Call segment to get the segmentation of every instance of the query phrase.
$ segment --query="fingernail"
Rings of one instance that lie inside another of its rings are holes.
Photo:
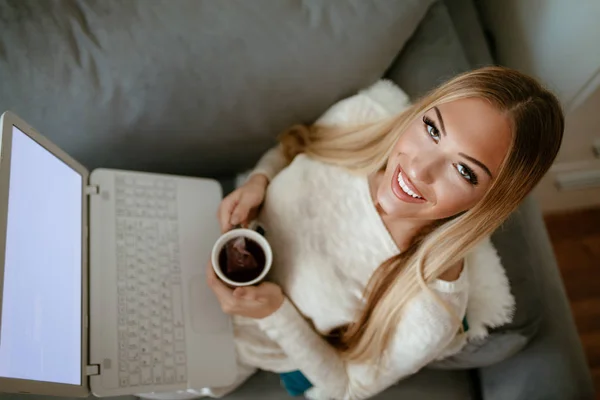
[[[235,225],[234,226],[240,223],[239,218],[236,216],[232,216],[231,220],[230,221],[231,225]]]

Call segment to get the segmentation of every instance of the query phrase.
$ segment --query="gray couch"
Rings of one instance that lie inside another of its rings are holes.
[[[90,169],[101,166],[219,178],[229,191],[234,174],[250,167],[273,142],[276,134],[293,123],[313,121],[329,105],[386,75],[415,98],[456,73],[492,62],[473,4],[468,0],[425,1],[357,0],[317,0],[129,1],[125,0],[85,1],[0,0],[0,110],[12,109]],[[496,329],[488,341],[470,344],[460,355],[429,367],[376,397],[382,399],[483,399],[487,400],[590,399],[594,396],[591,381],[541,215],[530,198],[493,238],[508,271],[517,304],[517,314],[512,324]],[[258,373],[228,399],[282,399],[287,397],[274,374]],[[21,396],[1,395],[2,400]]]

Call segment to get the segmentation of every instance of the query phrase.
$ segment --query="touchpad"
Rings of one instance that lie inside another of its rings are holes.
[[[207,284],[203,273],[192,276],[189,282],[190,306],[191,321],[193,331],[200,334],[213,333],[221,333],[229,330],[230,322],[230,318],[222,311],[219,303],[216,297]]]

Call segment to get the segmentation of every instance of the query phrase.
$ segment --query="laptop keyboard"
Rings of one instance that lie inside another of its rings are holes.
[[[177,191],[175,182],[162,178],[117,175],[115,179],[116,195],[116,220],[118,287],[118,309],[119,387],[132,387],[146,385],[163,385],[187,382],[185,338],[177,215]]]

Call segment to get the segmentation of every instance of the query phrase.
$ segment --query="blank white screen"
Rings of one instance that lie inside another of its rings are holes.
[[[0,328],[0,376],[49,382],[81,385],[82,231],[82,199],[83,177],[18,129],[13,126],[8,209],[6,250],[4,270],[2,317]]]

